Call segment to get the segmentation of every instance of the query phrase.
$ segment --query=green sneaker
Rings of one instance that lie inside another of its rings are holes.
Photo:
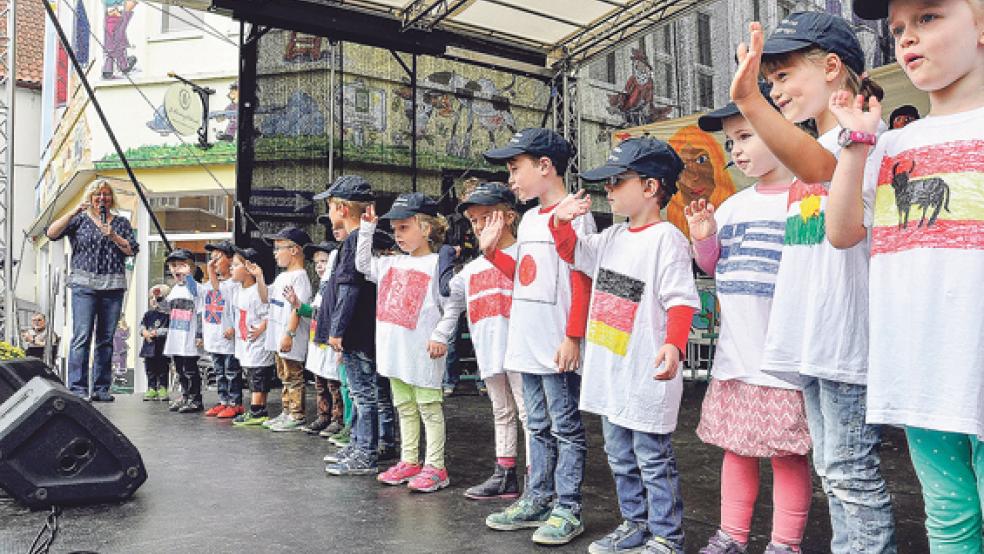
[[[143,394],[143,401],[153,401],[158,399],[158,394],[157,389],[150,388]]]
[[[287,412],[281,412],[280,414],[272,418],[270,418],[262,424],[262,427],[269,428],[273,425],[277,424],[287,417]]]
[[[521,498],[502,511],[490,514],[486,519],[486,524],[489,528],[497,530],[508,531],[529,528],[538,528],[546,522],[551,512],[550,504],[543,505],[537,504],[525,498]]]
[[[350,444],[351,440],[351,427],[345,427],[338,433],[330,437],[328,441],[332,444],[339,447],[344,447]]]
[[[239,415],[233,419],[233,425],[238,426],[260,426],[271,419],[266,415],[254,415],[248,410],[244,413]]]
[[[169,401],[169,396],[167,387],[162,386],[157,388],[157,395],[156,399],[159,401]]]
[[[286,416],[283,420],[268,427],[269,430],[275,432],[284,432],[301,430],[305,422],[302,420],[298,420],[290,416]]]
[[[584,531],[583,523],[571,510],[557,505],[552,511],[547,521],[534,532],[532,539],[534,543],[545,545],[563,545],[568,543]]]

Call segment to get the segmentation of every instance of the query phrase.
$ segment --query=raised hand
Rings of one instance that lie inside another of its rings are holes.
[[[663,371],[658,372],[654,375],[654,379],[662,381],[672,380],[676,376],[680,363],[680,352],[675,345],[668,344],[664,344],[657,353],[653,367],[659,368],[661,365],[665,365]]]
[[[375,212],[375,206],[371,203],[366,209],[361,218],[362,221],[367,223],[376,224],[378,223],[378,218]]]
[[[574,219],[589,212],[591,205],[591,198],[586,196],[587,193],[585,189],[580,189],[577,193],[568,195],[554,208],[553,215],[555,224],[561,224],[569,222]]]
[[[485,225],[479,238],[479,248],[484,254],[488,254],[496,248],[501,238],[505,224],[505,217],[502,211],[496,210],[489,215]]]
[[[749,26],[750,38],[748,43],[743,42],[738,45],[737,52],[738,67],[731,84],[730,91],[730,98],[737,103],[757,95],[761,95],[758,83],[760,73],[761,59],[764,42],[764,35],[761,24],[757,22],[751,22]]]
[[[300,306],[300,302],[298,297],[292,285],[285,286],[283,294],[286,301],[296,310]]]
[[[841,127],[854,131],[860,131],[873,134],[877,132],[881,117],[882,111],[880,103],[876,97],[872,96],[869,100],[868,111],[864,111],[864,98],[861,94],[855,96],[845,90],[840,90],[832,94],[829,100],[829,108],[837,120]]]
[[[684,207],[684,214],[690,231],[691,239],[695,241],[706,239],[714,235],[717,231],[716,222],[714,218],[714,205],[704,199],[700,199],[691,202],[690,204]]]
[[[77,207],[75,211],[76,214],[81,213],[91,208],[91,203],[87,200],[83,200]]]
[[[259,267],[259,265],[252,262],[246,261],[245,267],[250,274],[258,280],[262,278],[263,274],[262,268]]]

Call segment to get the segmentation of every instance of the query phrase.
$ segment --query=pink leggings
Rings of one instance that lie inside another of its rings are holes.
[[[811,501],[812,492],[811,475],[807,457],[803,454],[770,458],[774,475],[773,498],[774,510],[771,542],[798,548],[803,536]],[[721,529],[733,539],[743,544],[747,544],[750,531],[753,512],[759,489],[759,458],[742,456],[726,450],[723,462],[721,484]]]

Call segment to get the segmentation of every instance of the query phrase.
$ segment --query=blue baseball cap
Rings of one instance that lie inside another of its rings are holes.
[[[438,215],[438,205],[434,200],[420,192],[400,194],[396,199],[388,212],[380,217],[382,219],[395,220],[406,219],[418,214],[423,214],[433,216]]]
[[[698,125],[701,130],[708,132],[714,132],[723,130],[723,120],[736,115],[741,115],[740,110],[734,102],[729,102],[727,105],[712,111],[698,118]],[[771,85],[765,81],[759,81],[759,87],[762,94],[773,108],[778,109],[770,95]]]
[[[320,241],[322,242],[304,245],[303,250],[306,257],[313,259],[314,254],[317,252],[322,252],[329,253],[339,247],[339,243],[332,241]]]
[[[273,234],[266,235],[265,238],[269,240],[285,240],[294,242],[297,245],[302,247],[311,242],[310,236],[304,231],[297,227],[292,226],[288,226]]]
[[[515,206],[516,202],[516,198],[514,194],[507,185],[499,182],[481,182],[466,199],[457,206],[456,211],[462,214],[470,207],[475,205],[488,206],[492,206],[500,204],[505,204],[511,206]]]
[[[877,20],[887,17],[890,0],[854,0],[852,8],[854,13],[860,18],[868,20]]]
[[[505,147],[488,150],[483,154],[486,160],[492,163],[501,164],[520,154],[528,154],[538,157],[549,157],[559,173],[563,173],[572,154],[571,146],[566,139],[555,131],[543,128],[526,128],[514,134]]]
[[[313,200],[322,200],[328,198],[337,198],[345,200],[363,202],[370,202],[374,200],[374,195],[370,183],[363,177],[356,175],[343,175],[337,179],[324,191],[313,196]]]
[[[235,246],[230,240],[225,240],[215,243],[205,244],[204,249],[209,252],[214,251],[219,251],[226,255],[226,256],[231,257],[235,252]]]
[[[865,69],[864,53],[856,36],[848,22],[842,18],[823,12],[795,12],[784,18],[764,43],[763,56],[786,54],[814,46],[838,55],[846,66],[852,69],[856,74],[861,75]]]
[[[181,261],[187,261],[192,262],[194,258],[193,254],[190,250],[182,248],[178,248],[169,253],[166,258],[166,263]]]
[[[235,254],[237,254],[247,261],[256,264],[260,263],[259,254],[255,249],[251,248],[245,248],[235,247]]]
[[[630,170],[634,171],[646,177],[659,178],[664,181],[663,185],[672,196],[676,191],[676,181],[684,166],[683,162],[674,150],[665,142],[649,137],[629,138],[613,148],[607,159],[606,164],[600,167],[581,173],[580,177],[587,181],[598,181],[607,179]]]

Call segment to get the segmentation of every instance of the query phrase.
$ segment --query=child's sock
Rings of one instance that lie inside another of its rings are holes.
[[[722,466],[721,485],[721,529],[736,541],[744,545],[748,542],[753,511],[759,488],[759,462],[758,458],[742,456],[726,450]]]
[[[503,467],[508,468],[514,468],[516,465],[516,457],[497,457],[497,464]]]

